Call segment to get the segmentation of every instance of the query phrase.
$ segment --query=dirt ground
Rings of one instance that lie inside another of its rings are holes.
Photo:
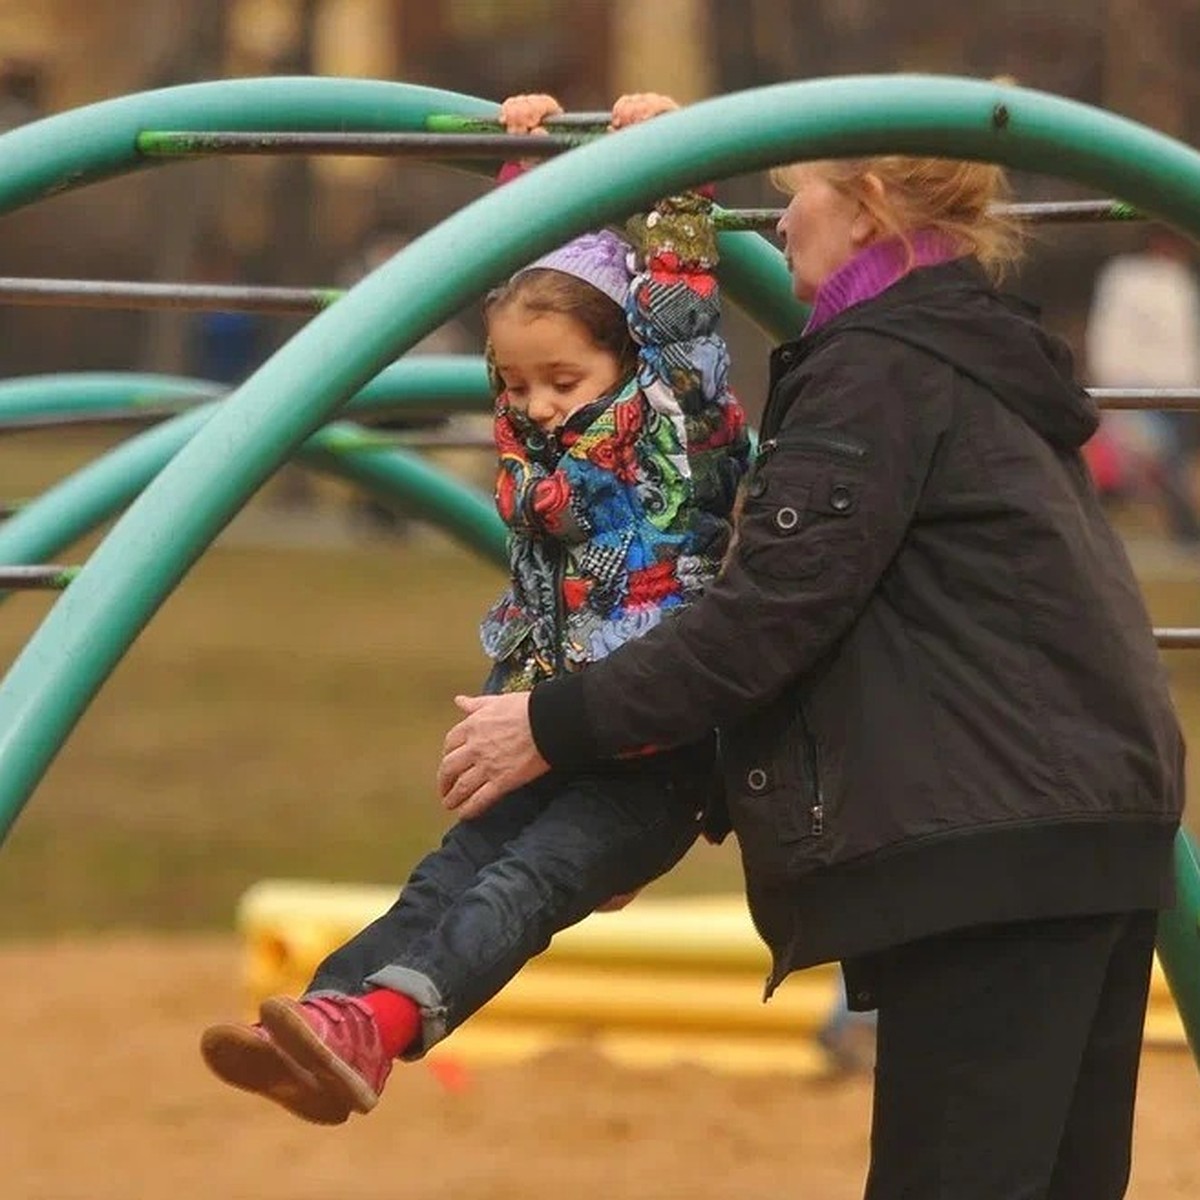
[[[560,1051],[523,1066],[470,1070],[463,1079],[437,1078],[424,1066],[401,1068],[377,1112],[335,1130],[307,1126],[251,1097],[224,1090],[206,1074],[195,1048],[202,1025],[237,1012],[237,944],[233,938],[123,937],[0,945],[6,1012],[0,1040],[0,1187],[5,1200],[404,1200],[525,1200],[541,1196],[579,1200],[781,1200],[853,1200],[861,1195],[869,1103],[867,1082],[804,1083],[788,1078],[723,1077],[693,1068],[625,1072],[582,1050]],[[1145,1057],[1132,1200],[1190,1200],[1200,1194],[1200,1078],[1186,1052],[1157,1052]]]

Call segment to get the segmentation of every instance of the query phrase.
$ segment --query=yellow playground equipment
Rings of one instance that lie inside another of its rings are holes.
[[[625,1066],[687,1063],[730,1072],[781,1072],[812,1077],[829,1071],[829,1063],[815,1036],[831,1009],[840,980],[833,967],[815,968],[790,976],[765,1006],[760,1000],[769,962],[740,894],[675,899],[642,896],[618,912],[596,914],[559,934],[546,952],[530,962],[504,990],[429,1055],[469,1063],[514,1062],[562,1045],[584,1045]],[[275,992],[299,994],[323,957],[393,904],[395,888],[265,880],[246,891],[238,907],[237,925],[244,942],[244,986],[248,1006]],[[1146,1023],[1146,1045],[1186,1048],[1183,1027],[1163,975],[1156,965]]]

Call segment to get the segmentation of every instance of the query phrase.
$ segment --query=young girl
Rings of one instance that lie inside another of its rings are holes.
[[[715,331],[719,307],[709,200],[693,194],[661,202],[645,221],[640,273],[630,275],[631,247],[607,231],[585,235],[542,258],[488,298],[485,309],[492,371],[499,390],[494,427],[500,460],[496,505],[511,531],[511,586],[483,623],[483,643],[493,662],[488,691],[513,691],[580,670],[688,603],[715,577],[730,540],[730,514],[748,450],[743,413],[726,387],[727,355]],[[309,1121],[334,1125],[375,1106],[395,1058],[417,1059],[503,987],[559,930],[624,897],[674,865],[696,839],[714,766],[708,737],[670,753],[635,755],[592,772],[549,776],[515,792],[481,820],[459,823],[416,868],[394,907],[323,962],[303,999],[268,998],[257,1025],[221,1024],[205,1030],[200,1048],[208,1065],[224,1082],[267,1097]],[[501,114],[510,132],[530,132],[560,108],[549,96],[507,100]],[[675,106],[663,96],[626,97],[614,107],[614,129]]]

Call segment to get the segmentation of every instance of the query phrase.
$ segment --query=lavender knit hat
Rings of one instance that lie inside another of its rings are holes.
[[[575,277],[596,288],[623,308],[632,276],[629,261],[632,247],[616,234],[608,230],[600,230],[583,234],[518,271],[517,276],[531,269],[552,269]]]

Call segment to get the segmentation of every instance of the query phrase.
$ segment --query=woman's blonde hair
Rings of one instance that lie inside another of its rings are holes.
[[[938,158],[893,155],[823,161],[780,168],[771,173],[772,182],[787,194],[795,190],[791,180],[797,167],[810,166],[838,190],[860,202],[877,223],[884,237],[899,237],[913,254],[911,236],[921,228],[941,232],[964,254],[975,256],[995,283],[1021,259],[1025,234],[1020,222],[995,207],[1011,195],[1004,169],[994,164]]]

